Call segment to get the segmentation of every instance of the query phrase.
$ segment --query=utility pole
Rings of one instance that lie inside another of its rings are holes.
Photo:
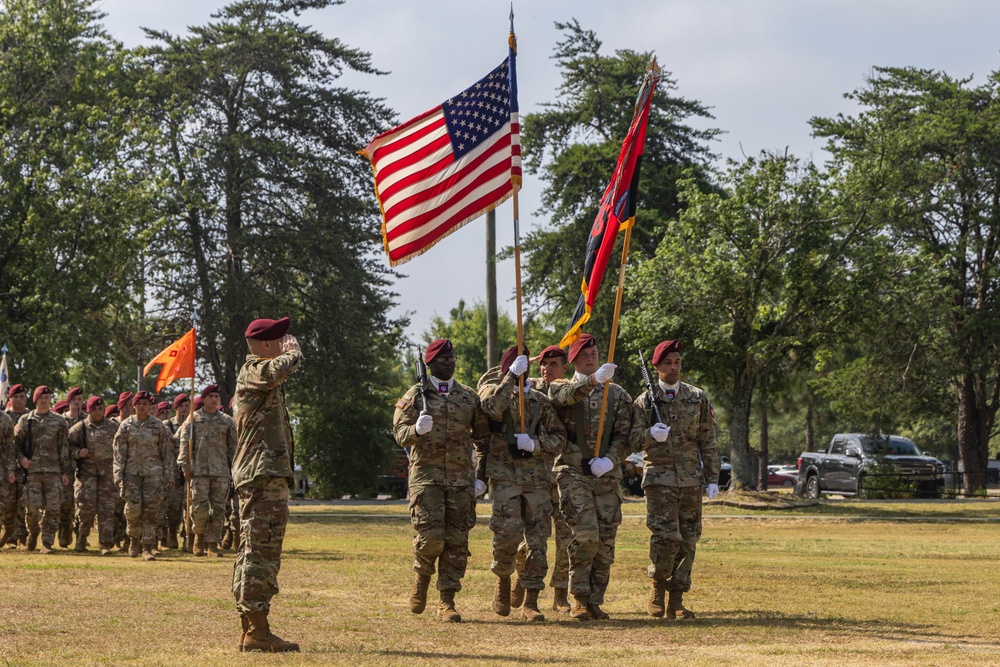
[[[486,220],[486,289],[487,331],[487,347],[486,351],[487,367],[491,368],[499,363],[500,352],[498,348],[498,321],[497,298],[496,263],[496,213],[494,209],[487,213]]]

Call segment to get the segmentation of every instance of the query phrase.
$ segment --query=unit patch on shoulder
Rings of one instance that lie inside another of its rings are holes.
[[[407,403],[404,396],[404,398],[401,398],[396,402],[395,407],[401,409],[405,408]]]

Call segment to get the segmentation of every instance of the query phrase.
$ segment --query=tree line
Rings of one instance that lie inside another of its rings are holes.
[[[411,380],[405,319],[392,318],[394,275],[379,252],[379,211],[370,190],[370,168],[354,151],[399,119],[384,101],[339,84],[344,70],[377,76],[370,54],[302,24],[300,12],[334,6],[337,0],[238,0],[181,36],[147,29],[148,45],[128,50],[108,35],[92,0],[3,0],[0,17],[0,337],[11,349],[11,376],[27,385],[80,386],[108,395],[135,384],[135,369],[198,321],[201,377],[215,381],[231,397],[244,352],[243,327],[253,317],[290,315],[308,363],[288,393],[296,418],[297,457],[323,494],[368,493],[392,458],[391,405]],[[686,341],[685,374],[713,397],[738,484],[756,487],[761,462],[818,447],[836,430],[909,434],[923,448],[964,464],[967,488],[982,489],[1000,401],[997,276],[1000,216],[998,72],[980,84],[931,69],[878,68],[851,93],[856,113],[810,120],[814,134],[826,140],[830,159],[821,165],[780,152],[765,152],[718,166],[709,105],[680,96],[678,82],[666,71],[653,102],[627,280],[618,358],[624,385],[639,387],[636,352],[669,337]],[[634,96],[651,53],[622,50],[607,55],[595,33],[569,20],[553,55],[564,79],[549,101],[522,119],[526,177],[543,181],[542,225],[524,237],[527,337],[534,351],[561,338],[577,300],[586,236],[630,120]],[[483,304],[461,304],[425,334],[452,336],[459,354],[458,378],[473,384],[486,367]],[[615,281],[607,281],[588,331],[607,342]],[[514,340],[510,320],[501,325],[501,345]]]

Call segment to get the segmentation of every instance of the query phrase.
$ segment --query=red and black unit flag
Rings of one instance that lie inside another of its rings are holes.
[[[383,217],[382,232],[383,244],[393,267],[425,252],[440,240],[508,199],[521,182],[521,165],[515,60],[516,45],[511,33],[509,57],[485,77],[466,90],[404,124],[378,136],[361,152],[373,164],[375,191]]]
[[[646,75],[638,95],[633,118],[623,144],[610,182],[602,197],[600,206],[592,227],[585,254],[585,265],[581,289],[582,293],[572,318],[570,326],[558,345],[565,347],[576,341],[580,336],[581,328],[590,318],[618,233],[634,224],[637,192],[641,158],[643,152],[652,97],[660,79],[660,69],[652,68]]]

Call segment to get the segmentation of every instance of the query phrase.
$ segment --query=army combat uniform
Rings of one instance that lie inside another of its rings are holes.
[[[187,443],[191,436],[192,422],[194,427],[193,462],[189,457],[189,446],[182,447],[177,461],[182,470],[192,474],[191,487],[191,510],[195,536],[195,554],[200,555],[203,543],[208,546],[209,555],[219,555],[216,547],[221,540],[226,501],[230,486],[231,468],[237,445],[236,422],[220,410],[210,413],[202,409],[194,412],[193,419],[185,422],[178,433],[180,442]]]
[[[65,419],[52,411],[42,414],[32,410],[20,418],[15,428],[15,446],[19,457],[24,455],[30,449],[31,454],[28,481],[25,487],[25,515],[28,534],[28,549],[33,549],[40,531],[43,546],[47,549],[52,548],[59,522],[59,512],[63,494],[70,491],[64,488],[62,477],[72,475],[67,438],[67,424]]]
[[[560,509],[573,534],[568,546],[570,591],[579,605],[586,605],[591,616],[606,617],[599,607],[603,604],[615,555],[616,532],[622,520],[621,463],[627,451],[632,421],[632,399],[618,384],[609,383],[609,395],[605,425],[599,455],[610,459],[613,465],[611,471],[598,478],[591,474],[589,462],[594,457],[604,389],[603,384],[593,384],[591,377],[578,374],[571,380],[565,379],[554,381],[550,388],[550,398],[568,432],[568,441],[565,449],[555,463]]]
[[[21,466],[19,451],[15,445],[15,460],[17,464],[17,472],[15,476],[13,510],[14,534],[8,538],[7,543],[11,545],[19,545],[23,547],[26,540],[27,532],[25,517],[25,475]],[[11,420],[13,426],[17,425],[21,416],[28,414],[28,410],[17,412],[11,407],[4,412]]]
[[[70,428],[68,436],[71,458],[78,462],[74,491],[76,506],[78,529],[76,550],[84,551],[87,540],[97,518],[99,544],[102,549],[110,550],[114,545],[114,512],[119,495],[114,478],[114,450],[113,443],[118,427],[112,420],[104,418],[94,423],[89,416]],[[79,458],[79,452],[85,448],[88,452],[86,458]]]
[[[491,571],[499,578],[494,610],[505,617],[510,609],[510,576],[514,571],[519,544],[524,540],[526,551],[523,569],[518,573],[521,587],[529,593],[524,613],[527,620],[545,620],[537,608],[537,592],[545,588],[544,578],[548,568],[546,552],[553,508],[549,492],[550,460],[562,453],[567,433],[546,395],[528,387],[524,399],[525,431],[535,442],[535,450],[530,453],[517,448],[515,433],[520,431],[520,402],[518,398],[518,380],[512,373],[505,373],[499,378],[499,368],[479,382],[479,395],[483,412],[489,418],[490,436],[477,441],[477,478],[491,481],[492,514],[489,528],[494,532]]]
[[[412,526],[417,533],[413,540],[414,568],[425,595],[427,584],[437,565],[438,574],[437,585],[444,605],[460,590],[469,555],[468,534],[476,522],[475,478],[473,437],[484,437],[487,432],[486,420],[481,410],[478,396],[472,389],[454,380],[436,385],[428,378],[424,386],[413,385],[396,404],[393,421],[395,441],[402,447],[410,449],[409,486],[409,508]],[[421,391],[427,398],[427,412],[433,419],[433,429],[419,436],[415,426],[422,407]]]
[[[185,480],[180,467],[174,465],[174,489],[166,491],[161,505],[160,518],[158,529],[158,539],[167,547],[173,549],[178,548],[177,531],[183,519],[186,495],[185,488]],[[182,449],[186,449],[187,443],[179,437],[179,432],[182,422],[176,415],[163,422],[171,436],[174,461],[177,461]]]
[[[21,474],[21,469],[15,456],[14,433],[14,424],[6,412],[0,411],[0,527],[2,531],[0,538],[0,548],[8,541],[16,540],[17,529],[15,525],[17,482]],[[14,482],[8,481],[13,474]]]
[[[68,548],[73,541],[75,518],[76,520],[75,485],[64,490],[59,513],[58,540],[60,547]],[[71,417],[67,412],[62,415],[67,424],[67,429],[71,429],[75,425],[87,419],[87,414],[81,410],[76,417]],[[71,461],[74,467],[78,467],[76,462],[71,454]],[[76,484],[71,478],[71,486]],[[71,477],[76,477],[74,473]]]
[[[648,430],[657,421],[647,391],[635,399],[635,423],[630,440],[632,449],[643,452],[644,462],[642,485],[647,504],[647,526],[650,532],[648,575],[660,589],[660,601],[664,590],[670,591],[672,600],[681,598],[676,593],[688,592],[691,585],[691,573],[698,541],[702,531],[702,503],[703,487],[708,484],[719,484],[720,458],[716,442],[714,412],[703,390],[680,381],[675,392],[665,392],[663,383],[654,384],[655,399],[664,424],[670,428],[667,438],[663,443],[655,441]]]
[[[171,436],[162,422],[151,414],[142,422],[134,414],[122,422],[113,440],[114,457],[113,468],[115,482],[125,503],[124,514],[127,524],[127,533],[131,541],[129,555],[137,555],[137,543],[141,544],[142,549],[151,553],[156,546],[156,529],[158,522],[160,507],[167,483],[171,480],[175,464],[172,454]]]

